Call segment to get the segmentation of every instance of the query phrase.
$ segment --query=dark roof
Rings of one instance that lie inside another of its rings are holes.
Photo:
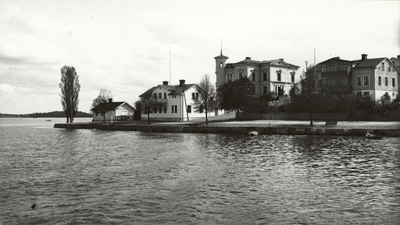
[[[178,95],[184,92],[193,86],[197,84],[185,84],[184,86],[176,85],[175,84],[175,89],[168,95]]]
[[[101,103],[92,109],[90,110],[93,111],[105,111],[105,112],[114,110],[118,107],[125,103],[126,102],[112,102],[110,103]]]
[[[381,58],[367,59],[359,61],[359,63],[353,68],[357,69],[355,68],[360,68],[375,67],[376,66],[384,60],[387,58],[385,57]]]
[[[190,88],[197,84],[185,84],[184,86],[176,85],[161,85],[155,86],[151,88],[142,94],[138,96],[140,97],[144,97],[151,96],[154,90],[161,86],[172,92],[168,94],[171,95],[177,95],[182,93]]]
[[[248,64],[257,64],[255,65],[265,64],[276,65],[280,66],[293,67],[298,68],[300,67],[286,62],[282,59],[267,60],[259,61],[255,60],[251,60],[251,58],[247,58],[244,60],[240,61],[236,63],[233,63],[227,64],[227,67],[230,67],[239,64],[247,63]]]

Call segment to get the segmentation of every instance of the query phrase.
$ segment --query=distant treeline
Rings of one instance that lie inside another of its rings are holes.
[[[61,118],[65,117],[65,113],[62,111],[54,111],[52,112],[40,113],[22,114],[4,114],[0,113],[0,117],[9,117],[7,118],[14,117],[18,117],[31,118],[50,117],[57,117]],[[92,117],[92,114],[87,113],[79,111],[78,111],[75,117]]]

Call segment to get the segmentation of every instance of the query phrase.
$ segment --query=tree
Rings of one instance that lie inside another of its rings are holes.
[[[327,96],[323,89],[318,85],[318,77],[315,71],[316,67],[311,65],[307,67],[307,72],[303,72],[300,83],[301,86],[300,93],[298,91],[296,85],[293,90],[291,90],[290,94],[295,100],[297,105],[302,106],[306,108],[309,114],[310,122],[310,126],[313,126],[313,122],[312,115],[317,107],[323,103],[327,102]]]
[[[148,124],[151,124],[150,117],[150,113],[154,110],[156,110],[156,107],[160,104],[156,99],[155,100],[151,94],[149,95],[147,95],[141,96],[141,109],[143,113],[147,114],[148,118]]]
[[[141,100],[139,100],[134,103],[134,104],[136,111],[135,109],[134,116],[134,120],[141,120],[142,107],[142,103]]]
[[[247,101],[253,96],[254,92],[254,87],[250,80],[246,76],[234,81],[229,81],[221,85],[217,88],[217,92],[219,100],[220,100],[219,105],[220,108],[226,110],[234,110],[237,112],[242,111],[245,106]]]
[[[79,76],[78,76],[74,67],[67,66],[63,66],[61,69],[61,82],[59,86],[61,90],[60,98],[61,96],[61,101],[63,108],[67,121],[67,123],[72,123],[76,114],[78,110],[79,98],[80,87],[79,80]]]
[[[98,105],[102,103],[107,103],[109,99],[113,97],[111,90],[107,90],[106,88],[101,88],[98,96],[96,97],[98,98],[93,99],[92,108],[94,108]]]
[[[198,112],[202,109],[204,110],[205,114],[206,121],[206,125],[208,125],[208,113],[214,111],[217,105],[216,106],[215,96],[216,94],[215,87],[211,82],[209,76],[210,75],[205,74],[202,78],[199,84],[199,86],[197,86],[197,91],[199,94],[198,98],[197,96],[193,99],[195,107],[195,111]]]

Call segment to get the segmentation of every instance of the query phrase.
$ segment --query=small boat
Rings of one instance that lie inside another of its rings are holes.
[[[49,122],[52,120],[48,119],[49,120],[45,120]]]
[[[367,132],[366,134],[366,138],[373,139],[382,139],[382,135],[374,134]]]

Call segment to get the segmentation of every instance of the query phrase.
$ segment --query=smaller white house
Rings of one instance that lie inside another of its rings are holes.
[[[205,113],[203,108],[201,106],[197,111],[196,108],[195,99],[199,97],[198,88],[200,87],[196,84],[185,84],[185,80],[179,80],[179,85],[169,85],[167,81],[164,81],[163,84],[158,85],[151,88],[139,96],[141,98],[150,98],[157,104],[154,104],[151,110],[150,115],[151,120],[164,121],[184,121],[193,120],[201,118],[205,118]],[[148,119],[147,113],[142,113],[141,117],[143,121]],[[208,116],[212,116],[210,112]]]
[[[135,109],[134,107],[130,105],[126,102],[113,102],[111,97],[107,103],[101,103],[92,109],[91,110],[93,113],[93,118],[92,122],[110,122],[124,120],[131,120]]]

